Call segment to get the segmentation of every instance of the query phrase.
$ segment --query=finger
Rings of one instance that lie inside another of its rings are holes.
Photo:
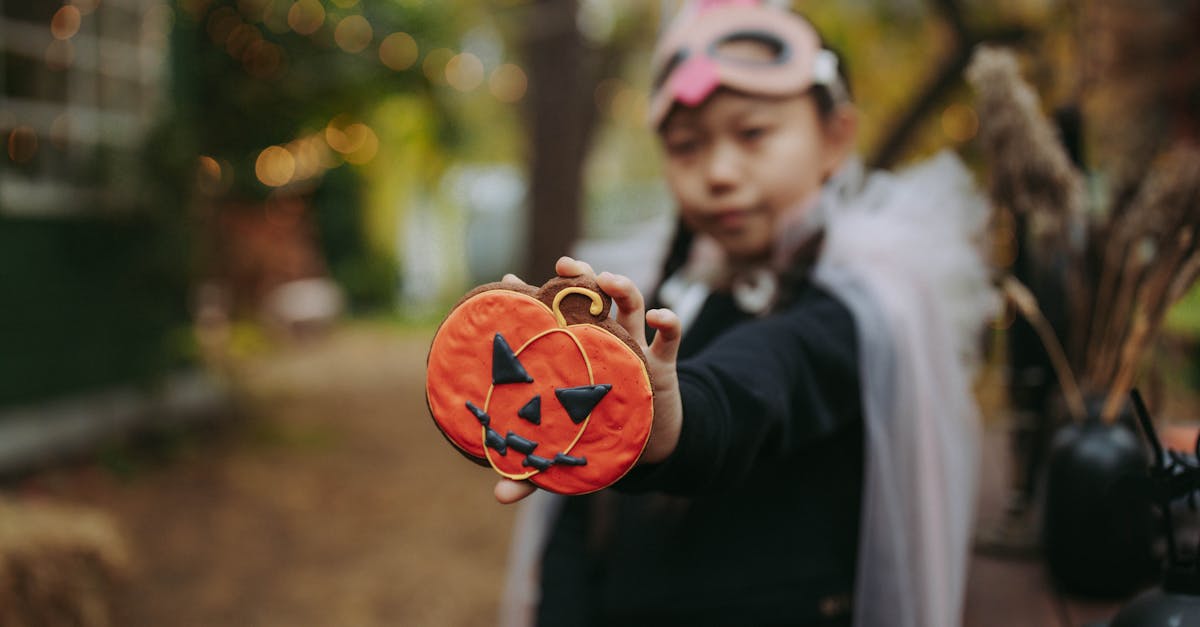
[[[642,347],[646,346],[644,298],[632,280],[624,276],[603,272],[595,278],[601,289],[612,297],[617,306],[617,321],[635,340]]]
[[[503,504],[510,504],[515,503],[525,498],[536,491],[536,487],[531,483],[527,481],[516,481],[508,479],[500,479],[494,487],[494,495],[497,501]]]
[[[573,277],[582,276],[586,278],[595,278],[595,273],[592,267],[587,263],[567,256],[563,256],[558,259],[556,263],[556,273],[562,277]]]
[[[514,274],[508,273],[503,276],[500,282],[507,284],[524,286],[529,285]]]
[[[646,312],[646,322],[657,331],[653,344],[649,348],[649,352],[658,359],[663,361],[674,362],[677,357],[682,331],[680,318],[670,309],[656,309]]]

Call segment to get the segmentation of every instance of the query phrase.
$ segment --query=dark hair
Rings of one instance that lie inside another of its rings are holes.
[[[676,224],[667,253],[660,268],[660,273],[656,284],[649,297],[647,308],[657,308],[663,306],[660,296],[661,289],[664,282],[678,271],[686,264],[695,238],[695,234],[681,216],[676,219]]]
[[[843,55],[833,48],[822,43],[823,48],[831,52],[837,60],[837,68],[840,87],[843,93],[841,98],[837,97],[829,86],[821,84],[814,84],[808,91],[814,98],[822,121],[827,121],[839,105],[853,100],[853,95],[851,91],[846,64]]]

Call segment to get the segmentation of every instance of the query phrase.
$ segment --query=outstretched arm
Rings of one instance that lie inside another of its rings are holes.
[[[645,310],[644,298],[633,282],[626,277],[605,272],[596,275],[590,264],[567,257],[561,257],[556,264],[557,275],[564,277],[586,276],[594,279],[601,289],[612,297],[617,307],[617,322],[632,336],[644,353],[654,386],[654,419],[648,443],[638,463],[656,463],[665,460],[674,450],[679,438],[682,416],[682,410],[675,366],[681,332],[680,319],[668,309]],[[494,493],[497,500],[505,504],[517,502],[537,489],[530,482],[501,479],[495,486]],[[645,328],[647,324],[656,330],[654,343],[647,343]],[[510,273],[503,280],[510,283],[521,283],[520,279]]]

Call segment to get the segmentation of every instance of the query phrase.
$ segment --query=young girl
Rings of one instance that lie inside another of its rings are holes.
[[[873,625],[936,627],[960,623],[975,485],[976,417],[968,367],[993,300],[984,267],[969,238],[982,226],[985,211],[961,165],[946,155],[901,177],[866,176],[852,155],[857,118],[836,63],[808,22],[793,14],[749,1],[694,2],[659,41],[650,118],[664,145],[666,178],[679,206],[681,230],[652,301],[671,308],[645,310],[642,295],[628,278],[603,272],[594,278],[618,303],[618,321],[643,345],[656,387],[654,429],[639,465],[610,491],[567,499],[540,494],[519,518],[505,620],[534,617],[539,625]],[[502,480],[494,490],[500,502],[516,502],[534,491],[528,484]],[[561,276],[593,275],[590,265],[564,257],[555,268]],[[521,588],[534,572],[541,573],[537,589]],[[532,616],[521,616],[521,597],[535,606]]]

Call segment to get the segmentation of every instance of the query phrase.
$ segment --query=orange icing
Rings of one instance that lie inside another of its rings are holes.
[[[653,412],[652,388],[642,360],[628,345],[598,325],[580,324],[560,327],[552,309],[533,297],[514,291],[498,289],[483,292],[462,303],[448,315],[432,341],[427,370],[427,398],[436,423],[453,444],[475,459],[485,459],[504,477],[530,480],[542,488],[564,494],[581,494],[604,488],[622,477],[637,461],[649,436]],[[539,444],[532,454],[551,459],[558,453],[587,458],[585,466],[554,465],[542,472],[522,464],[526,455],[510,447],[505,455],[483,445],[486,430],[464,404],[469,401],[489,414],[490,425],[502,438],[511,431]],[[555,396],[555,389],[604,383],[613,386],[585,420],[575,425]],[[532,378],[534,383],[491,384],[494,334],[501,333]],[[541,396],[541,422],[536,426],[516,414],[536,394]]]
[[[453,443],[467,454],[479,459],[485,458],[479,423],[464,405],[468,400],[482,408],[486,402],[491,382],[493,339],[496,332],[501,332],[513,348],[523,345],[535,336],[557,325],[552,311],[538,300],[517,292],[506,290],[492,290],[474,296],[453,310],[439,328],[431,346],[427,368],[427,397],[431,411],[440,428]]]
[[[528,384],[505,384],[493,387],[487,410],[492,419],[491,427],[504,437],[510,430],[539,443],[533,454],[553,458],[556,452],[568,452],[585,429],[589,421],[576,425],[555,398],[555,388],[588,385],[592,383],[584,353],[572,333],[562,329],[554,329],[534,339],[515,353],[535,382]],[[502,475],[514,479],[526,479],[537,473],[536,469],[522,465],[525,455],[509,448],[506,455],[501,455],[489,448],[486,452],[489,463]],[[538,393],[542,399],[542,413],[540,425],[535,425],[517,416],[517,411]]]
[[[594,491],[610,485],[625,475],[636,462],[648,440],[653,414],[653,399],[651,386],[642,361],[628,346],[602,328],[590,325],[573,325],[568,327],[589,355],[602,357],[591,360],[594,380],[598,383],[611,383],[614,387],[597,406],[588,420],[587,426],[570,454],[587,457],[588,463],[582,466],[553,466],[530,479],[544,489],[564,494],[580,494]]]

